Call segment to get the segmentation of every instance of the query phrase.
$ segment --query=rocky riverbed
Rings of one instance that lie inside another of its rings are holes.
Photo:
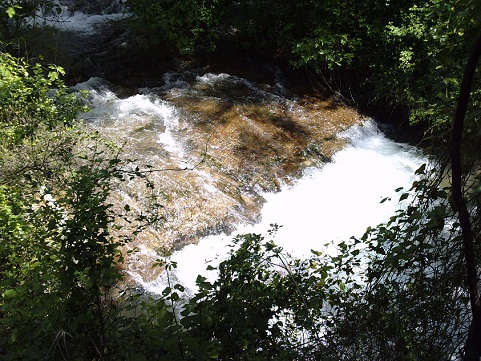
[[[174,59],[166,59],[158,52],[140,48],[127,27],[128,18],[121,17],[92,24],[93,31],[75,31],[61,27],[57,29],[59,59],[68,72],[68,80],[74,90],[89,89],[91,111],[81,117],[123,147],[123,157],[134,160],[141,169],[154,169],[147,176],[154,188],[147,189],[144,182],[133,181],[122,186],[115,201],[126,205],[140,213],[155,204],[160,221],[142,231],[128,247],[142,249],[135,257],[135,266],[147,268],[160,255],[198,241],[200,237],[221,232],[230,233],[238,224],[259,222],[265,192],[278,192],[283,186],[295,183],[307,168],[323,166],[345,143],[335,135],[364,119],[359,113],[314,88],[300,72],[286,72],[283,64],[258,58],[226,42],[221,42],[214,53],[199,51]],[[149,277],[156,277],[155,273],[149,273]]]

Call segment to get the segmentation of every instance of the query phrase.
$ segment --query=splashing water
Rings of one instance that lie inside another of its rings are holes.
[[[81,117],[124,145],[126,157],[137,158],[141,166],[150,165],[157,169],[190,169],[186,171],[158,172],[150,176],[156,187],[158,201],[162,203],[165,221],[160,227],[148,231],[134,243],[141,251],[127,270],[134,280],[151,292],[160,292],[167,280],[157,271],[151,271],[151,266],[164,250],[176,250],[171,259],[179,264],[171,277],[194,290],[196,275],[205,271],[207,261],[219,262],[227,256],[232,233],[266,233],[273,222],[281,226],[274,241],[294,256],[307,257],[311,249],[323,250],[326,243],[361,235],[365,228],[386,220],[395,209],[395,201],[378,204],[383,197],[392,197],[396,187],[410,185],[415,170],[425,160],[414,148],[391,141],[382,134],[372,120],[361,122],[361,117],[354,111],[325,100],[286,97],[276,86],[258,85],[228,74],[198,74],[188,72],[166,74],[164,87],[144,88],[134,95],[123,97],[112,90],[113,86],[100,79],[91,79],[75,89],[90,89],[92,111]],[[132,209],[142,209],[143,189],[131,185],[124,193],[123,200],[128,200]]]
[[[387,220],[394,212],[397,202],[395,189],[401,186],[409,187],[414,180],[414,172],[419,166],[427,161],[414,147],[396,143],[386,138],[373,121],[369,120],[362,126],[355,126],[339,135],[349,140],[350,144],[334,156],[333,162],[325,165],[322,169],[310,168],[305,171],[303,176],[294,186],[285,186],[280,193],[264,194],[266,202],[262,210],[262,221],[255,225],[239,227],[235,233],[261,233],[266,235],[272,223],[283,226],[277,231],[274,241],[292,255],[300,258],[309,257],[311,249],[332,252],[326,244],[332,241],[346,240],[352,236],[360,236],[367,228]],[[217,266],[219,262],[225,259],[231,249],[230,241],[233,237],[225,235],[204,237],[197,245],[190,245],[172,255],[171,260],[177,263],[178,268],[170,272],[170,281],[181,283],[191,290],[195,290],[195,279],[199,273],[213,281],[216,271],[206,271],[207,265]],[[166,274],[148,283],[137,277],[137,281],[147,290],[154,293],[162,291],[166,286]],[[392,197],[393,201],[379,202],[385,197]]]
[[[58,29],[62,31],[69,31],[84,35],[92,35],[96,34],[100,27],[108,22],[120,20],[124,18],[128,18],[130,14],[123,12],[96,14],[87,14],[80,11],[71,11],[67,5],[58,5],[55,9],[49,13],[40,12],[33,18],[27,19],[29,24],[29,25],[40,26],[50,26]]]

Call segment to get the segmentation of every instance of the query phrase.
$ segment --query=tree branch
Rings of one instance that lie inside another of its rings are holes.
[[[467,280],[471,307],[472,321],[465,347],[465,355],[466,360],[479,360],[481,353],[481,307],[474,246],[474,238],[468,209],[463,195],[462,184],[462,163],[461,150],[464,122],[471,91],[473,81],[478,61],[481,56],[481,30],[477,37],[474,48],[470,56],[466,65],[461,85],[457,107],[453,123],[451,143],[452,183],[451,189],[454,203],[457,211],[462,233],[464,254],[466,265]]]

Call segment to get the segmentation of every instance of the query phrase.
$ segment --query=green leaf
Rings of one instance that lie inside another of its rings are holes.
[[[48,73],[48,77],[50,81],[53,81],[58,79],[59,77],[58,72],[56,71],[51,71]]]
[[[169,295],[172,291],[173,290],[169,287],[165,288],[162,292],[162,295],[165,296]]]
[[[416,170],[415,173],[417,175],[425,174],[426,164],[424,164]]]
[[[204,277],[200,275],[198,275],[196,279],[196,284],[200,284],[205,282],[207,279]]]
[[[186,291],[185,290],[185,287],[183,285],[179,284],[175,284],[174,287],[176,289],[182,292]]]
[[[14,9],[17,7],[18,9],[18,6],[17,6],[13,6],[8,8],[7,7],[6,12],[9,18],[13,18],[16,14],[16,10]]]
[[[4,291],[4,297],[7,298],[13,298],[17,296],[17,292],[15,290],[11,289]]]

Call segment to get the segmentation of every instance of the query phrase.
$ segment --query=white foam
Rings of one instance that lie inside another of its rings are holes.
[[[414,171],[427,160],[414,148],[393,142],[380,133],[373,122],[368,122],[365,126],[351,129],[342,135],[351,140],[352,144],[335,155],[332,162],[319,169],[310,169],[298,183],[275,194],[264,194],[267,201],[262,211],[262,221],[257,225],[240,227],[236,233],[240,234],[254,232],[266,235],[271,223],[281,225],[274,240],[288,252],[297,257],[308,257],[312,250],[333,251],[324,249],[324,244],[333,241],[347,240],[352,236],[361,236],[368,226],[374,226],[387,220],[395,210],[399,196],[394,190],[401,186],[409,188],[414,179]],[[173,254],[171,258],[179,267],[169,275],[188,288],[195,290],[195,279],[199,273],[213,280],[217,272],[204,270],[208,264],[215,266],[227,257],[232,236],[223,235],[210,236],[201,240],[198,245],[190,245]],[[165,284],[165,274],[156,281],[142,284],[146,289],[153,292],[160,292]],[[385,197],[392,197],[392,201],[379,203]]]
[[[227,80],[233,78],[232,76],[226,73],[212,74],[214,73],[207,73],[199,77],[197,75],[196,80],[201,83],[212,84],[214,84],[218,82],[222,82]]]
[[[267,202],[262,212],[264,228],[272,222],[283,226],[278,232],[276,242],[290,253],[298,257],[308,257],[311,249],[320,250],[324,244],[332,240],[346,240],[353,236],[360,236],[368,226],[374,226],[386,220],[394,211],[399,197],[394,190],[400,186],[409,187],[414,180],[414,171],[427,160],[412,148],[399,145],[386,138],[380,133],[356,139],[353,144],[335,155],[332,163],[325,165],[322,170],[312,170],[292,188],[286,189],[279,193],[266,196]],[[384,197],[391,197],[393,201],[380,202]]]
[[[58,7],[60,9],[60,13],[56,13],[56,11],[52,14],[37,14],[35,18],[28,20],[29,24],[33,24],[42,26],[46,25],[54,27],[60,30],[71,31],[85,34],[86,35],[92,35],[97,31],[98,26],[107,22],[118,20],[131,16],[126,13],[102,14],[86,14],[79,11],[71,12],[68,7],[63,5]]]
[[[225,73],[213,74],[215,73],[207,73],[201,76],[196,76],[196,80],[198,84],[203,84],[215,87],[218,85],[223,86],[234,87],[239,87],[239,88],[243,87],[251,89],[255,88],[253,84],[246,79],[235,76]],[[259,89],[255,89],[259,91]]]
[[[85,82],[77,85],[73,90],[88,90],[90,93],[90,111],[82,115],[81,118],[106,129],[111,128],[115,129],[129,124],[147,119],[165,128],[163,132],[159,132],[157,138],[167,151],[174,153],[181,157],[183,154],[181,145],[174,138],[173,132],[177,129],[179,122],[179,114],[175,106],[167,102],[162,100],[154,94],[143,95],[139,94],[123,99],[118,97],[110,90],[107,83],[98,78],[93,78]]]
[[[354,126],[339,135],[351,144],[335,155],[332,162],[327,164],[321,169],[309,168],[301,179],[292,187],[286,187],[276,194],[263,194],[267,202],[263,207],[261,223],[252,226],[239,226],[237,233],[261,233],[266,235],[271,223],[281,225],[274,240],[288,252],[297,257],[309,257],[311,249],[331,252],[323,246],[330,241],[337,242],[348,239],[352,236],[361,236],[368,226],[374,226],[387,220],[394,213],[399,196],[394,190],[399,187],[411,188],[416,168],[427,161],[415,148],[394,142],[386,138],[373,121],[368,121],[362,126]],[[170,152],[182,155],[182,147],[174,135],[179,128],[179,114],[175,107],[146,90],[144,94],[122,99],[117,98],[100,79],[92,79],[78,87],[92,89],[92,101],[94,106],[91,115],[99,121],[105,120],[114,124],[101,124],[105,127],[116,127],[120,123],[144,117],[151,117],[164,124],[165,130],[157,135],[159,142]],[[207,260],[217,259],[213,265],[226,258],[233,235],[207,236],[197,245],[188,246],[173,255],[171,259],[178,263],[178,269],[171,275],[188,288],[195,289],[196,274],[209,275],[205,271]],[[213,83],[233,80],[229,74],[207,74],[197,78],[197,82]],[[164,286],[166,280],[162,278],[142,286],[156,292]],[[216,192],[207,174],[198,173],[206,180],[205,191]],[[393,201],[379,202],[389,196]],[[172,76],[171,80],[175,83],[180,78]],[[208,277],[215,278],[215,272]]]

